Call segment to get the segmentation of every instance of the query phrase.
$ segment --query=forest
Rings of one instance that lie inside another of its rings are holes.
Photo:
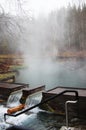
[[[27,17],[26,14],[22,16],[13,16],[9,14],[7,14],[3,11],[1,11],[0,16],[0,54],[14,54],[19,53],[42,57],[43,56],[51,56],[55,55],[56,56],[61,55],[61,53],[68,52],[74,53],[78,52],[84,52],[85,55],[86,47],[86,4],[84,3],[83,2],[82,6],[78,6],[72,5],[71,7],[70,3],[67,8],[64,7],[51,12],[47,17],[40,15],[36,18],[33,16],[28,15]]]

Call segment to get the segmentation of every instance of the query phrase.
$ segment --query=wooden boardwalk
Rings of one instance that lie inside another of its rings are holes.
[[[68,112],[68,118],[70,124],[72,124],[68,126],[74,126],[70,129],[73,130],[86,130],[86,88],[80,88],[68,87],[58,86],[54,88],[42,93],[42,99],[41,103],[42,102],[48,98],[52,97],[54,96],[55,98],[46,103],[39,107],[41,108],[41,109],[52,112],[58,114],[62,115],[66,115],[66,111],[65,106],[67,105],[64,105],[68,102],[68,106],[67,104],[68,108],[67,107]],[[74,118],[78,119],[76,123],[71,122],[72,119],[76,119]],[[69,103],[69,102],[73,102],[71,101],[77,101],[77,102],[73,104],[74,103]],[[62,129],[59,130],[66,130],[62,128]],[[76,91],[77,93],[77,94],[75,93]],[[64,92],[66,93],[63,93]]]
[[[56,94],[58,94],[66,90],[73,90],[77,91],[79,96],[84,97],[86,97],[86,88],[80,88],[66,87],[61,87],[59,86],[55,88],[47,91],[47,93]],[[71,92],[72,93],[66,93],[63,95],[71,95],[71,96],[75,94]]]

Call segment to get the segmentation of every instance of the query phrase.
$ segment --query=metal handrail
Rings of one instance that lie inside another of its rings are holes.
[[[68,105],[69,103],[74,104],[78,102],[78,100],[73,100],[75,101],[70,100],[72,101],[66,101],[65,103],[65,107],[66,119],[66,130],[70,130],[71,129],[67,127],[69,127],[68,116]]]
[[[78,101],[79,97],[78,99],[78,92],[75,90],[65,90],[60,93],[49,98],[48,98],[45,100],[29,108],[27,108],[20,112],[15,114],[11,114],[5,113],[4,116],[4,120],[6,123],[6,116],[10,116],[15,117],[20,115],[24,113],[37,107],[45,103],[58,97],[61,95],[63,95],[65,93],[71,92],[75,93],[75,98],[77,99],[74,99]]]

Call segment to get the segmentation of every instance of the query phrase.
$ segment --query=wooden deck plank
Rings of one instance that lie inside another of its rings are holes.
[[[47,92],[47,93],[56,94],[58,94],[62,92],[62,91],[69,90],[74,90],[78,92],[79,96],[84,97],[86,97],[86,89],[84,88],[80,89],[82,88],[69,88],[63,87],[65,88],[61,87],[63,88],[59,87],[54,88],[56,89],[52,89],[48,91]],[[63,95],[74,95],[74,93],[70,92],[72,93],[66,93]]]
[[[1,88],[5,89],[3,88],[8,89],[12,89],[17,88],[22,85],[17,84],[19,85],[14,84],[2,83],[0,83],[0,90]]]
[[[20,91],[22,91],[22,89],[28,87],[28,84],[18,83],[7,83],[3,82],[3,84],[1,81],[0,86],[0,99],[2,103],[7,102],[8,99],[11,94],[18,93]]]

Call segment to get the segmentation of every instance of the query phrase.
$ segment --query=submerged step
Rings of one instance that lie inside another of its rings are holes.
[[[8,114],[12,114],[25,108],[25,104],[21,104],[15,107],[9,108],[7,111]]]

